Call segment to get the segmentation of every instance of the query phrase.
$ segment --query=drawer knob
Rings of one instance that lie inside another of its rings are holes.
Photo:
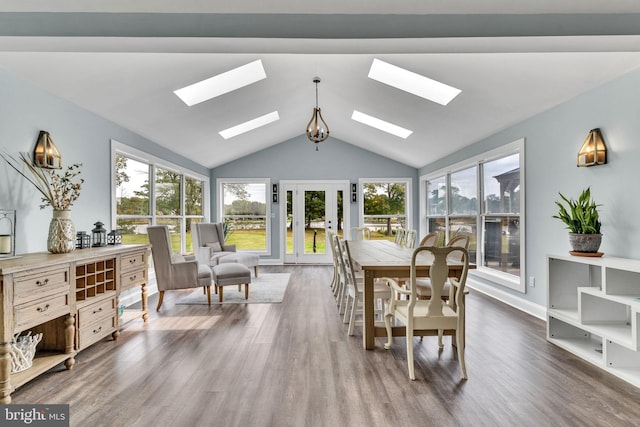
[[[136,259],[134,258],[129,260],[130,264],[132,264],[136,262]]]
[[[48,310],[50,306],[51,305],[47,304],[43,307],[37,307],[37,311],[40,312],[44,312]]]
[[[93,313],[91,314],[96,314],[102,312],[103,310],[102,306],[101,308],[100,308],[97,310],[93,310]]]
[[[96,334],[101,332],[102,328],[102,327],[101,325],[98,329],[94,329],[93,332],[93,334]]]
[[[49,280],[48,278],[47,278],[42,281],[39,280],[34,283],[38,286],[44,286],[48,284]]]
[[[136,280],[137,276],[138,275],[134,275],[129,277],[130,281],[132,281]]]

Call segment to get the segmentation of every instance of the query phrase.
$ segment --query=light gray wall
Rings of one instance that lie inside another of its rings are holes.
[[[640,245],[636,245],[640,237],[640,223],[637,219],[640,208],[640,200],[635,191],[639,179],[640,147],[638,140],[640,133],[639,107],[640,89],[640,71],[634,71],[537,116],[483,140],[449,157],[421,168],[420,176],[521,138],[525,137],[526,227],[526,275],[535,277],[536,288],[528,287],[524,298],[540,305],[546,305],[546,253],[567,253],[570,249],[566,230],[560,221],[552,218],[556,211],[554,201],[559,199],[558,192],[576,198],[584,188],[590,186],[595,201],[601,205],[603,241],[600,250],[607,256],[640,258]],[[608,149],[608,164],[596,167],[576,168],[577,154],[589,130],[600,127]]]
[[[134,133],[60,98],[43,91],[26,81],[0,69],[0,149],[15,156],[24,151],[32,153],[40,130],[48,130],[61,153],[64,167],[74,163],[83,163],[81,176],[85,179],[80,196],[72,208],[72,217],[77,230],[90,231],[96,221],[100,220],[107,224],[111,224],[111,199],[110,140],[114,139],[204,175],[209,175],[209,169],[183,158],[164,148]],[[35,188],[6,165],[4,161],[0,161],[0,208],[17,210],[16,233],[16,253],[46,251],[46,243],[52,211],[50,207],[40,210],[40,197]]]
[[[359,178],[412,178],[413,201],[418,199],[417,169],[365,150],[332,137],[319,145],[319,151],[315,151],[314,145],[305,134],[213,169],[211,175],[211,198],[212,204],[211,215],[214,219],[217,212],[216,199],[216,178],[269,178],[275,183],[284,180],[348,180],[353,183],[357,183]],[[276,213],[272,221],[272,258],[277,258],[279,253],[279,216],[278,205],[272,205],[272,213]],[[350,220],[352,225],[358,224],[358,203],[351,203],[351,213]],[[413,225],[417,227],[418,210],[414,203]]]

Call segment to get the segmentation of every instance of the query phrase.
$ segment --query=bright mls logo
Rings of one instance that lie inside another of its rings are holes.
[[[57,404],[55,405],[3,405],[1,408],[0,425],[5,426],[26,426],[67,427],[69,426],[69,404]]]

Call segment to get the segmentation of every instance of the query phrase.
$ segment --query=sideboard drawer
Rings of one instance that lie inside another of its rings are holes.
[[[14,304],[17,305],[59,293],[65,292],[69,292],[69,268],[60,268],[58,269],[42,269],[35,271],[23,276],[17,276],[14,280]]]
[[[147,269],[146,262],[145,251],[140,251],[142,252],[138,252],[122,256],[121,261],[121,273],[142,269]]]
[[[25,304],[14,308],[14,323],[13,334],[37,325],[44,323],[61,316],[70,313],[69,298],[69,294],[65,294],[39,300],[34,303]]]
[[[116,310],[115,297],[112,297],[78,309],[78,315],[77,324],[80,329],[85,325],[95,322],[108,317],[113,317]]]
[[[144,268],[139,270],[122,273],[120,277],[120,291],[123,291],[135,286],[138,286],[142,284],[147,282],[147,270],[148,269]]]
[[[78,333],[78,338],[77,349],[80,350],[85,348],[116,331],[117,321],[115,314],[104,319],[80,327]]]

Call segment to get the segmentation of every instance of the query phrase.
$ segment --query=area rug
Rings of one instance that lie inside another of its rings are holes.
[[[249,297],[245,301],[244,294],[244,285],[242,289],[239,293],[236,286],[225,286],[223,294],[224,298],[222,304],[229,303],[282,303],[290,277],[290,273],[260,273],[258,278],[252,277],[252,281],[249,287]],[[202,288],[198,288],[191,293],[179,300],[176,304],[184,304],[207,305],[207,300],[206,296],[203,292]],[[213,286],[211,287],[211,304],[220,304],[218,300],[218,295],[214,293]]]

